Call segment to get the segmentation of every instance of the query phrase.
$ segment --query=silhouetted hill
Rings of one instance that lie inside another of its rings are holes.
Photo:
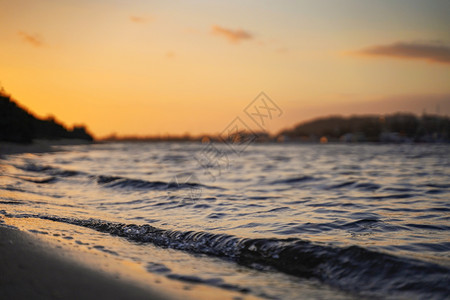
[[[76,126],[71,130],[67,129],[53,118],[43,119],[39,119],[25,109],[21,107],[7,95],[0,91],[0,141],[4,141],[20,143],[30,143],[34,139],[49,139],[53,140],[60,139],[81,139],[89,141],[93,140],[92,136],[87,132],[85,126]]]
[[[322,136],[326,140],[332,141],[357,142],[448,142],[450,137],[450,120],[448,117],[433,115],[424,115],[420,117],[412,114],[402,113],[380,116],[375,115],[344,117],[340,116],[333,116],[322,118],[299,124],[292,129],[282,131],[278,136],[280,140],[291,141],[318,141]]]

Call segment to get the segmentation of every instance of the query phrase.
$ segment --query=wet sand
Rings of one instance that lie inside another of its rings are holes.
[[[0,299],[139,299],[169,299],[168,296],[134,284],[102,271],[96,271],[72,260],[63,257],[60,252],[47,246],[39,240],[26,232],[6,227],[0,226]],[[53,146],[58,145],[65,145],[69,143],[62,141],[38,141],[31,144],[0,143],[0,157],[4,155],[26,153],[40,153],[56,151]]]
[[[29,234],[21,231],[0,226],[0,299],[170,299],[160,292],[150,290],[103,272],[94,270],[63,257]]]

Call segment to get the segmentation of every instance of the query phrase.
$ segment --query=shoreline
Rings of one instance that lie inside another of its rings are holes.
[[[8,142],[0,141],[0,158],[5,155],[19,154],[30,153],[47,153],[51,152],[62,151],[54,147],[58,146],[75,145],[94,144],[94,142],[87,142],[83,140],[75,139],[62,139],[60,140],[35,140],[29,144],[24,144]]]
[[[88,300],[107,299],[113,300],[144,299],[162,300],[185,299],[214,299],[223,300],[240,299],[244,300],[261,299],[260,297],[235,290],[231,290],[184,280],[171,279],[163,274],[149,272],[141,264],[128,260],[124,260],[111,253],[99,251],[91,251],[86,248],[79,247],[77,242],[71,244],[72,239],[67,240],[55,238],[55,236],[39,229],[44,224],[38,223],[37,229],[29,228],[29,222],[22,220],[13,220],[0,217],[0,299],[16,299],[20,300],[37,299],[62,299],[67,300],[84,299]],[[67,229],[75,225],[66,225]],[[153,255],[150,250],[147,255]]]
[[[41,143],[21,144],[5,142],[0,142],[0,158],[5,155],[19,154],[28,153],[46,153],[55,151],[50,143]]]
[[[64,257],[31,235],[17,229],[0,226],[0,299],[109,299],[172,299],[160,292],[134,284],[116,276],[89,268]]]

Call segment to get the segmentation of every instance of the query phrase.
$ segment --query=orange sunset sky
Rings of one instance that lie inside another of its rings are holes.
[[[375,1],[364,0],[344,1],[236,1],[66,0],[0,0],[0,81],[5,90],[23,105],[39,116],[53,115],[68,125],[84,123],[98,138],[115,132],[119,135],[196,134],[221,132],[235,117],[243,115],[244,108],[263,90],[283,110],[283,115],[267,126],[272,133],[311,118],[333,114],[391,113],[401,111],[450,114],[450,1],[423,0]]]

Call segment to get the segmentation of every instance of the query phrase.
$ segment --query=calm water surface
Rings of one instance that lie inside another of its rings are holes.
[[[29,154],[5,156],[0,162],[0,210],[3,223],[12,224],[14,219],[37,219],[22,229],[73,240],[80,245],[139,263],[149,272],[192,284],[213,286],[263,298],[273,299],[378,297],[443,299],[449,295],[450,253],[450,145],[279,145],[251,145],[238,154],[225,144],[214,144],[212,148],[206,144],[186,143],[117,143],[62,147],[64,151],[37,155]],[[99,241],[98,234],[111,236],[111,242]]]

